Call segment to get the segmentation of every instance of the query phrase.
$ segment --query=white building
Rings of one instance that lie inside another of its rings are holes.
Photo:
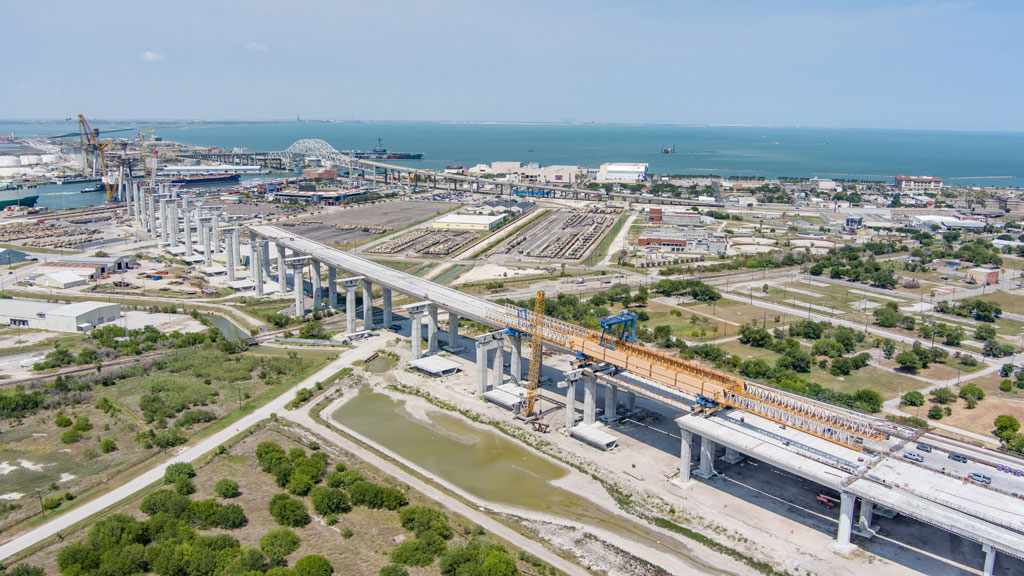
[[[59,332],[87,332],[100,325],[120,318],[120,309],[119,304],[90,301],[67,304],[54,303],[32,300],[8,299],[0,301],[0,325],[20,327]]]
[[[571,165],[561,165],[541,166],[537,163],[524,164],[520,162],[493,162],[491,165],[479,164],[471,168],[467,172],[473,174],[489,174],[504,175],[505,180],[511,182],[517,182],[548,184],[573,184],[577,182],[585,171],[582,167]]]
[[[646,181],[648,169],[648,164],[644,163],[605,163],[600,166],[596,178],[598,182],[611,182],[636,183]]]
[[[899,175],[895,177],[895,185],[898,192],[937,192],[941,190],[942,186],[942,182],[941,178],[930,176],[911,176]]]
[[[929,215],[913,215],[910,219],[911,224],[919,228],[930,228],[934,225],[942,229],[964,229],[979,230],[985,228],[985,223],[980,221],[962,219],[951,216]]]
[[[261,172],[262,168],[257,165],[238,165],[222,164],[220,165],[179,165],[165,166],[161,168],[161,172],[168,174],[234,174],[238,173],[257,174]]]
[[[446,215],[437,219],[432,224],[432,228],[450,230],[477,231],[485,231],[492,230],[505,220],[506,215],[502,214],[494,215],[460,214],[459,213]]]
[[[84,285],[87,283],[88,279],[73,272],[66,270],[58,270],[48,273],[39,275],[33,281],[36,285],[48,288],[62,289]]]

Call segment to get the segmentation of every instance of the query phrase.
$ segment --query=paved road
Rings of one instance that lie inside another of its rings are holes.
[[[167,466],[175,462],[193,462],[227,441],[240,432],[267,418],[274,412],[280,413],[284,411],[284,407],[294,396],[296,390],[301,387],[309,387],[327,378],[356,360],[364,358],[382,345],[389,335],[384,335],[360,341],[357,346],[345,352],[335,360],[267,404],[242,418],[233,425],[195,443],[178,449],[177,453],[126,483],[107,492],[54,518],[38,527],[20,535],[0,546],[0,561],[5,559],[112,506],[161,479]]]

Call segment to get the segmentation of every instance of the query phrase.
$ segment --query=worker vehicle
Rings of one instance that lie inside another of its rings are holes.
[[[918,462],[918,463],[923,462],[924,458],[921,454],[914,452],[907,452],[903,454],[903,458],[911,461]]]
[[[821,503],[831,509],[836,507],[839,502],[838,500],[829,496],[825,494],[818,494],[816,498],[817,502]]]
[[[958,462],[963,463],[968,463],[968,458],[963,455],[955,453],[951,453],[948,455],[948,459]]]
[[[920,444],[916,446],[916,449],[921,452],[927,453],[931,453],[933,449],[929,445]]]
[[[972,472],[966,477],[970,480],[981,484],[990,485],[992,481],[991,477],[980,473]]]

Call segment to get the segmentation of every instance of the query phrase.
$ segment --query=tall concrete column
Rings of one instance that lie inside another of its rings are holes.
[[[211,233],[213,249],[215,254],[220,252],[221,248],[221,238],[219,222],[219,214],[215,213],[212,215],[211,226]]]
[[[364,330],[372,330],[373,326],[373,308],[372,281],[365,277],[362,281],[363,305],[363,324]],[[432,322],[436,324],[436,307],[432,316]]]
[[[235,267],[236,265],[233,251],[228,250],[226,254],[226,261],[227,275],[228,281],[235,281],[236,278],[235,273]]]
[[[605,395],[604,418],[606,423],[610,424],[617,419],[617,388],[609,383],[605,388]]]
[[[358,285],[358,280],[346,279],[343,283],[346,293],[346,304],[345,308],[346,318],[346,331],[353,334],[356,330],[356,289]],[[413,337],[418,336],[413,333]]]
[[[179,225],[178,214],[178,203],[176,199],[172,199],[170,205],[170,244],[172,247],[176,247],[178,243],[178,229]]]
[[[712,477],[715,473],[713,466],[715,444],[713,440],[706,436],[701,436],[700,463],[696,476],[706,479]]]
[[[322,303],[322,296],[321,273],[319,260],[311,260],[310,264],[311,278],[312,285],[313,303],[312,307],[314,311],[321,309]]]
[[[477,393],[482,396],[487,391],[488,353],[489,348],[486,343],[477,340],[475,344],[476,354],[477,384]]]
[[[449,311],[448,316],[448,346],[449,350],[454,350],[458,348],[458,331],[459,315],[452,311]]]
[[[854,503],[856,497],[846,491],[841,493],[839,524],[835,544],[836,549],[841,552],[846,552],[852,549],[850,541],[852,529],[852,522]]]
[[[210,230],[206,225],[201,222],[200,225],[202,233],[202,238],[204,253],[204,267],[212,267],[212,247]]]
[[[277,258],[278,266],[278,273],[279,291],[282,295],[288,293],[287,276],[287,266],[285,260],[285,247],[280,244],[276,244],[278,256]]]
[[[151,235],[155,234],[156,227],[155,223],[156,213],[156,198],[151,190],[148,194],[148,199],[147,206],[148,204],[147,219],[147,229]]]
[[[168,224],[167,201],[164,197],[159,200],[160,220],[160,224],[159,243],[162,245],[168,245]]]
[[[494,353],[492,361],[491,380],[492,388],[496,388],[504,383],[504,356],[502,342],[497,340],[497,344],[494,348]]]
[[[575,422],[576,389],[576,379],[568,379],[567,382],[565,425],[567,430],[571,430],[574,426]]]
[[[626,403],[626,407],[627,411],[631,411],[635,409],[635,404],[636,394],[631,391],[627,391]]]
[[[691,477],[691,468],[692,456],[691,451],[692,447],[693,433],[690,431],[680,427],[680,434],[681,438],[680,447],[679,478],[680,483],[689,481]]]
[[[411,324],[411,359],[416,360],[422,357],[422,319],[423,311],[419,310],[409,309]]]
[[[726,447],[726,451],[723,460],[731,464],[738,464],[744,460],[743,454],[736,450],[730,447]]]
[[[184,237],[186,256],[193,256],[192,234],[191,227],[191,213],[188,201],[187,199],[183,199]]]
[[[588,371],[584,371],[582,376],[584,385],[583,425],[590,425],[595,422],[596,404],[596,390],[597,384],[596,375]]]
[[[982,547],[985,554],[985,559],[983,573],[984,576],[992,576],[994,572],[994,567],[996,556],[996,551],[991,545],[986,544]]]
[[[328,304],[330,309],[334,310],[338,309],[337,288],[337,269],[332,266],[328,266]]]
[[[238,227],[234,227],[235,232],[232,236],[232,243],[230,249],[233,251],[236,262],[241,262],[240,241],[241,231]],[[265,266],[269,276],[269,242],[264,250],[265,262]]]
[[[295,286],[293,291],[294,295],[294,306],[296,318],[305,316],[304,301],[305,296],[304,291],[304,285],[302,267],[297,266],[293,268],[293,275]]]
[[[384,287],[382,290],[383,324],[386,328],[392,324],[392,292],[390,288]]]
[[[428,354],[434,354],[438,352],[438,315],[437,306],[429,303],[427,307],[428,319]]]
[[[256,293],[257,297],[262,297],[264,294],[264,284],[263,269],[261,260],[263,255],[262,247],[261,245],[266,241],[257,241],[253,247],[253,257],[255,261],[253,264],[253,270]]]
[[[518,383],[522,380],[522,341],[520,336],[510,336],[510,367],[509,372],[513,382]]]

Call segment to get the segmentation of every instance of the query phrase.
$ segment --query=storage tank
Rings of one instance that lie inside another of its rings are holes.
[[[17,167],[21,165],[20,159],[16,156],[5,155],[0,157],[0,167]]]
[[[41,163],[41,156],[37,155],[21,155],[20,158],[20,162],[22,166],[29,166]]]
[[[59,154],[42,154],[41,157],[41,162],[45,164],[54,164],[60,162],[60,158],[61,158]]]

